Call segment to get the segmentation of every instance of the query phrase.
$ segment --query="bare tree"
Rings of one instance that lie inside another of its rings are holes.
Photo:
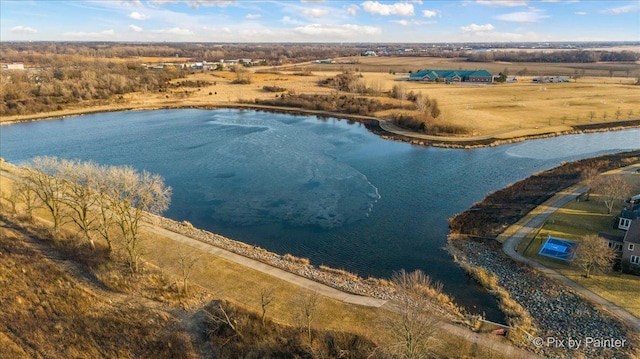
[[[25,181],[51,216],[53,224],[53,233],[58,234],[66,214],[64,208],[63,200],[65,193],[65,183],[63,179],[59,177],[60,161],[54,157],[35,157],[28,166],[29,169],[25,178]]]
[[[433,353],[435,346],[439,344],[435,337],[435,332],[439,321],[435,315],[428,310],[432,305],[433,293],[441,293],[442,289],[441,284],[434,284],[429,277],[419,270],[409,273],[403,269],[392,276],[392,281],[398,294],[397,298],[393,303],[394,311],[385,318],[383,324],[390,330],[392,343],[389,349],[392,355],[397,355],[403,358],[416,359],[430,357]]]
[[[625,197],[630,192],[631,188],[630,186],[621,175],[611,175],[607,176],[604,176],[593,191],[600,194],[609,214],[611,214],[613,207],[617,201]]]
[[[274,299],[274,289],[273,287],[269,287],[267,288],[262,288],[260,292],[260,298],[261,308],[262,312],[261,319],[263,325],[265,324],[265,320],[267,308],[273,301]]]
[[[68,183],[65,187],[65,194],[62,200],[70,211],[70,218],[79,228],[85,239],[90,243],[91,247],[95,249],[95,244],[91,232],[97,229],[98,218],[92,212],[98,202],[99,198],[94,191],[95,186],[94,183],[97,179],[99,175],[98,166],[91,162],[81,162],[77,160],[62,160],[59,164],[59,176]]]
[[[178,262],[180,266],[180,269],[182,285],[183,293],[186,298],[189,294],[188,289],[188,282],[195,264],[200,260],[199,256],[195,256],[196,252],[192,250],[190,251],[185,251],[184,246],[180,246]]]
[[[614,115],[617,121],[618,120],[619,120],[622,114],[622,112],[619,107],[615,112]]]
[[[584,270],[585,276],[586,278],[590,278],[591,273],[595,270],[607,271],[611,269],[614,261],[617,256],[615,250],[609,248],[607,241],[594,234],[590,234],[585,236],[584,236],[578,247],[574,260],[574,264]]]
[[[234,84],[250,84],[252,79],[252,73],[246,69],[243,65],[239,64],[236,64],[233,68],[233,72],[235,73],[236,77],[237,78],[231,82]]]
[[[91,183],[96,197],[96,204],[99,211],[97,217],[96,230],[107,243],[109,253],[113,251],[113,240],[111,234],[111,230],[115,222],[114,218],[110,211],[112,200],[109,196],[114,190],[114,182],[109,177],[110,168],[100,166],[96,169],[97,171],[95,181]]]
[[[139,272],[139,260],[143,252],[142,239],[139,234],[139,230],[146,212],[154,214],[160,214],[168,208],[170,202],[171,188],[165,185],[163,180],[160,176],[146,172],[139,173],[131,167],[126,166],[122,167],[111,167],[107,174],[114,184],[110,190],[109,196],[111,200],[109,209],[121,233],[127,255],[127,262],[132,272]]]
[[[30,183],[21,181],[17,181],[14,185],[14,189],[11,194],[11,202],[14,207],[14,213],[15,211],[15,205],[18,203],[23,203],[25,206],[25,212],[29,220],[33,220],[33,210],[37,207],[38,203],[38,199],[34,190]]]
[[[214,331],[223,326],[230,328],[238,337],[243,338],[243,335],[238,323],[234,317],[232,311],[227,310],[221,301],[216,301],[211,304],[209,308],[204,309],[204,313],[206,317],[215,327],[213,330]]]
[[[597,187],[599,182],[601,181],[602,177],[600,177],[597,168],[593,167],[585,168],[581,173],[581,180],[587,187],[586,196],[587,196],[586,200],[589,201],[592,190]]]
[[[308,340],[310,346],[313,340],[312,330],[313,322],[315,320],[315,316],[319,299],[319,294],[315,292],[305,294],[300,292],[297,299],[298,311],[299,309],[298,315],[301,322],[304,326],[307,333]]]

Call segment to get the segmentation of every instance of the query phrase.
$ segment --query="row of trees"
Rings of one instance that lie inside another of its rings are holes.
[[[127,264],[132,272],[139,272],[139,263],[143,250],[140,229],[147,213],[160,214],[166,210],[170,204],[171,188],[165,185],[162,177],[145,171],[139,172],[128,166],[104,166],[89,162],[60,159],[53,157],[37,157],[31,161],[22,179],[17,182],[11,198],[11,203],[23,203],[26,207],[26,214],[32,218],[34,208],[44,208],[48,213],[52,222],[51,230],[54,236],[58,235],[63,225],[70,222],[74,224],[84,240],[94,249],[96,239],[103,239],[110,254],[116,247],[125,250]],[[114,232],[120,235],[114,237]]]
[[[48,157],[37,157],[30,162],[15,185],[10,200],[14,205],[23,204],[27,216],[32,217],[36,208],[44,209],[51,220],[51,230],[54,236],[58,235],[66,224],[72,223],[83,240],[95,250],[97,240],[103,241],[109,252],[119,249],[125,250],[128,267],[133,272],[139,271],[139,263],[143,248],[140,232],[146,213],[160,214],[167,209],[170,202],[171,189],[165,185],[161,177],[144,171],[139,172],[128,166],[103,166],[94,163]],[[431,357],[442,342],[435,336],[439,320],[430,308],[438,305],[439,298],[443,296],[441,284],[432,282],[429,276],[420,271],[408,272],[401,270],[393,275],[391,282],[396,289],[397,297],[392,310],[381,318],[380,325],[384,326],[390,335],[383,351],[395,357],[418,358]],[[310,346],[314,343],[314,324],[318,316],[319,294],[298,295],[297,320]],[[236,320],[234,313],[226,310],[221,304],[208,311],[208,317],[219,329],[221,325],[230,329],[241,339],[246,330]],[[180,252],[179,261],[185,294],[187,294],[187,280],[197,258]],[[260,290],[261,322],[265,327],[267,310],[275,298],[273,287]]]
[[[581,50],[577,51],[554,51],[550,52],[536,51],[503,51],[471,52],[467,54],[468,61],[479,62],[506,61],[504,62],[535,62],[558,63],[592,63],[604,61],[605,62],[634,62],[640,59],[640,55],[636,52],[625,50],[619,52],[607,51],[598,51]]]
[[[136,63],[121,63],[101,61],[82,61],[70,66],[52,67],[42,68],[35,71],[6,71],[0,78],[0,115],[15,115],[49,111],[62,109],[69,104],[91,100],[106,100],[118,95],[134,92],[156,91],[167,86],[168,81],[176,78],[183,77],[185,73],[175,68],[167,68],[159,70],[148,70]]]

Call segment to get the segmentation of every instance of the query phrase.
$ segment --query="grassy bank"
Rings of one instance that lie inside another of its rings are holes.
[[[310,326],[313,339],[310,344],[304,314],[304,303],[316,293],[278,278],[224,259],[214,254],[144,231],[145,255],[141,273],[132,274],[121,262],[119,250],[106,256],[102,243],[93,251],[86,242],[77,238],[69,224],[63,227],[62,236],[50,237],[46,211],[36,209],[34,223],[20,217],[24,208],[18,203],[16,218],[5,198],[14,183],[3,175],[0,184],[3,194],[1,238],[13,238],[15,245],[31,241],[36,248],[20,258],[13,255],[26,249],[9,247],[1,250],[15,275],[1,276],[2,281],[26,273],[38,272],[40,276],[27,279],[27,285],[37,291],[37,295],[24,295],[25,289],[18,285],[6,294],[4,304],[7,311],[3,313],[0,336],[11,357],[22,357],[14,353],[45,350],[44,338],[55,337],[61,345],[47,349],[55,356],[74,356],[81,352],[97,353],[94,357],[132,356],[143,357],[238,357],[244,355],[297,355],[301,357],[337,357],[341,351],[354,358],[382,356],[393,342],[388,321],[399,320],[400,314],[386,308],[364,307],[321,296],[314,299],[313,320]],[[437,344],[434,349],[438,356],[446,357],[453,353],[458,356],[500,357],[492,345],[484,346],[472,345],[462,338],[469,332],[461,328],[455,328],[459,333],[452,337],[449,329],[437,327],[434,333]],[[52,326],[57,322],[72,323],[86,313],[93,313],[96,322],[94,335],[105,339],[99,342],[84,341],[82,345],[64,339],[63,335],[71,335],[80,342],[85,334],[80,327]],[[53,308],[53,313],[34,319],[55,323],[36,329],[34,321],[18,319],[30,315],[30,308],[43,301]],[[190,278],[190,296],[181,292],[182,265],[181,258],[195,259]],[[73,293],[43,290],[49,284],[76,287],[100,300],[75,298]],[[260,320],[263,301],[262,293],[270,292],[271,299],[266,309],[266,325]],[[110,338],[117,338],[118,342],[137,353],[115,352]],[[118,309],[114,319],[100,319],[106,307]],[[54,267],[31,270],[29,266],[35,263],[45,263]],[[505,345],[494,338],[480,338],[473,340]],[[130,317],[131,327],[124,330],[120,327],[127,324]],[[84,308],[82,313],[73,312],[75,307]],[[41,339],[31,339],[30,331]],[[225,322],[225,313],[233,320]],[[68,308],[56,312],[56,308]]]
[[[556,193],[579,182],[581,172],[587,168],[596,168],[601,172],[626,166],[636,162],[640,161],[640,151],[631,151],[618,154],[609,155],[566,163],[553,169],[536,174],[489,195],[466,211],[459,214],[449,220],[450,233],[455,236],[468,236],[494,239],[508,227],[516,222],[537,206],[544,202]]]

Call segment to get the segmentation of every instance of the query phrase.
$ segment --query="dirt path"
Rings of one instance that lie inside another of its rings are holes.
[[[516,225],[520,229],[505,236],[499,236],[498,240],[503,243],[503,251],[510,257],[519,262],[527,264],[547,276],[567,286],[588,300],[610,313],[614,315],[628,325],[640,331],[640,318],[636,317],[627,311],[561,274],[556,271],[517,253],[516,248],[521,241],[530,233],[539,227],[557,210],[576,198],[580,194],[585,192],[586,188],[578,185],[560,192],[528,215]],[[640,165],[636,164],[627,168],[608,172],[606,173],[629,172],[633,172],[640,168]]]

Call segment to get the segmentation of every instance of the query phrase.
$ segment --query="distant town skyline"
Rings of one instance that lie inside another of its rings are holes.
[[[153,0],[21,1],[1,0],[0,5],[0,37],[2,41],[109,41],[174,42],[397,42],[401,43],[446,42],[523,42],[640,41],[640,1],[518,0],[479,0],[445,1],[423,0],[392,1],[294,0],[287,1],[199,0]]]

